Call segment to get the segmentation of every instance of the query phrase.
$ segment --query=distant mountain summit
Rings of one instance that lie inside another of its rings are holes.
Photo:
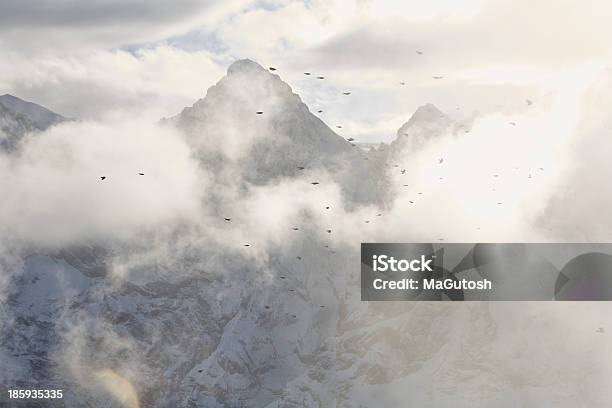
[[[341,187],[349,202],[369,203],[377,200],[377,185],[372,178],[365,152],[350,143],[330,129],[324,122],[310,112],[308,108],[284,81],[276,74],[271,73],[252,60],[238,60],[227,69],[227,75],[207,91],[205,98],[199,100],[169,121],[184,132],[203,164],[219,183],[233,183],[240,179],[257,186],[287,178],[328,173]]]
[[[403,151],[407,148],[413,152],[418,150],[425,146],[428,142],[443,135],[450,130],[453,130],[455,124],[449,117],[432,104],[426,104],[419,107],[405,124],[401,126],[397,133],[396,139],[390,145],[392,151]]]
[[[9,94],[0,96],[0,151],[12,151],[16,149],[20,140],[25,134],[45,130],[51,126],[66,120],[64,117],[32,102],[28,102]]]
[[[38,130],[45,130],[49,127],[67,119],[62,116],[38,104],[26,101],[9,94],[4,95],[0,96],[0,104],[12,111],[16,113],[24,116],[29,119]]]

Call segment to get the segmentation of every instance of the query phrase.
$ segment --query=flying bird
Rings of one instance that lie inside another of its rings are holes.
[[[231,220],[231,218],[224,218],[225,221],[230,222]]]
[[[598,333],[604,333],[605,331],[606,330],[602,327],[600,327],[595,331]]]
[[[348,140],[347,141],[351,142],[354,141],[354,138],[350,137],[346,139]]]
[[[305,73],[303,74],[308,76],[312,74],[309,72],[303,72]]]
[[[321,183],[314,181],[316,182],[311,182],[312,185],[317,185]]]
[[[300,228],[296,227],[291,228],[295,231],[300,230],[298,229]]]
[[[324,76],[318,76],[317,79],[323,80],[324,78]]]
[[[423,55],[423,52],[419,50],[418,50],[415,52],[419,55]]]
[[[408,201],[412,204],[414,204],[414,202],[412,201]]]
[[[533,102],[531,100],[527,99],[525,101],[528,106],[532,105]]]
[[[304,170],[305,168],[306,167],[298,166],[297,169],[300,170]]]
[[[263,111],[258,111],[255,113],[259,115],[263,114]]]
[[[445,78],[442,76],[433,76],[432,78],[436,80],[439,80]]]
[[[140,172],[139,171],[138,175],[143,176],[144,176],[144,173]]]
[[[371,221],[367,220],[366,219],[365,223],[369,223]]]
[[[244,244],[245,247],[250,247],[250,244]]]
[[[403,85],[401,86],[405,85],[405,82],[400,82],[400,85]]]
[[[340,125],[336,125],[337,128],[342,128],[342,126]]]
[[[272,71],[276,71],[276,68],[272,67],[269,67],[269,70]]]
[[[380,214],[375,215],[377,216],[381,216],[383,214],[378,213]]]
[[[516,126],[516,122],[509,122],[510,125],[515,126]]]
[[[330,208],[330,206],[326,206],[325,209],[329,210]]]
[[[327,233],[331,233],[333,231],[331,229],[327,229],[326,231]]]
[[[406,173],[406,169],[402,169],[401,172],[401,174],[405,174]]]
[[[104,176],[101,176],[100,178],[102,181],[106,179],[108,177]]]
[[[300,260],[303,258],[300,256],[295,257],[299,260]]]
[[[441,158],[438,160],[439,164],[442,164],[444,160],[445,159]]]
[[[280,276],[280,279],[286,279],[286,277],[284,276]]]
[[[323,110],[319,110],[316,112],[320,113],[323,113]]]
[[[349,95],[352,93],[350,92],[343,92],[344,95]]]

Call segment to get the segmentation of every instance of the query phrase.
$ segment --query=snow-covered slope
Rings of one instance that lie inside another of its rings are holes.
[[[208,91],[206,96],[169,121],[185,131],[207,169],[214,175],[219,183],[230,184],[240,180],[258,185],[276,182],[284,178],[303,176],[318,177],[325,173],[341,186],[349,202],[370,203],[378,201],[378,184],[372,179],[370,166],[364,152],[335,133],[313,113],[278,75],[269,72],[258,64],[250,60],[238,60],[228,68],[227,75]]]
[[[34,125],[39,130],[44,130],[53,125],[61,122],[65,120],[64,117],[40,105],[26,101],[9,94],[0,95],[0,103],[6,108],[16,113],[27,117]]]
[[[62,116],[55,113],[39,105],[22,100],[9,94],[0,96],[0,151],[11,151],[17,148],[19,141],[26,134],[31,132],[44,131],[49,127],[65,120]]]
[[[607,375],[603,362],[612,350],[604,335],[596,338],[588,319],[573,319],[571,325],[579,336],[566,336],[567,316],[578,307],[588,317],[590,305],[573,305],[558,312],[559,305],[464,303],[360,302],[359,242],[335,242],[335,234],[318,234],[303,227],[290,238],[264,248],[233,246],[199,240],[182,229],[131,245],[81,246],[52,251],[28,248],[11,259],[0,258],[0,265],[9,277],[6,301],[0,304],[0,383],[20,388],[64,389],[66,398],[55,406],[77,407],[350,407],[400,407],[544,406],[554,396],[553,406],[606,406]],[[279,78],[250,61],[238,61],[206,97],[166,123],[183,130],[203,168],[216,184],[206,194],[239,199],[234,191],[302,178],[326,177],[341,184],[349,207],[372,201],[371,191],[387,187],[368,173],[372,160],[328,129]],[[422,107],[399,133],[415,133],[414,147],[443,131],[448,122],[434,107]],[[120,405],[112,395],[133,388],[140,402]],[[584,389],[583,378],[594,373],[587,403],[578,398]],[[237,218],[228,223],[223,226],[240,229]],[[37,406],[53,406],[46,401]]]

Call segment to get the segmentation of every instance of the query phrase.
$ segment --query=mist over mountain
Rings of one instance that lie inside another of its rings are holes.
[[[238,60],[227,69],[227,75],[207,91],[207,96],[168,121],[184,131],[205,168],[213,175],[216,182],[226,184],[236,184],[243,182],[261,185],[277,182],[283,178],[310,177],[315,182],[319,176],[327,177],[341,186],[348,205],[374,203],[379,202],[383,194],[372,176],[372,170],[364,152],[335,133],[309,109],[279,76],[269,72],[252,60]]]
[[[498,128],[485,121],[476,135],[466,134],[434,105],[423,105],[399,131],[395,141],[367,153],[345,141],[314,115],[286,83],[251,60],[239,60],[230,66],[226,75],[192,106],[157,126],[74,124],[52,128],[24,146],[25,163],[44,161],[45,166],[23,174],[23,182],[48,177],[68,189],[37,194],[41,187],[34,183],[34,193],[19,191],[18,209],[43,201],[45,211],[16,212],[31,229],[20,235],[3,225],[0,247],[2,296],[0,337],[1,383],[27,388],[66,389],[64,406],[221,407],[339,407],[404,406],[410,389],[410,404],[470,407],[477,401],[489,406],[541,405],[551,393],[559,394],[567,407],[580,403],[566,390],[603,364],[598,354],[571,352],[582,345],[582,336],[567,336],[564,317],[588,316],[574,321],[574,329],[584,334],[603,317],[590,304],[571,309],[562,305],[526,305],[518,312],[509,305],[390,302],[360,302],[359,242],[431,242],[445,232],[452,239],[457,230],[475,240],[495,235],[486,229],[488,224],[515,214],[490,200],[490,176],[479,178],[487,168],[465,174],[460,171],[477,153],[470,149],[475,139],[492,133],[491,161],[509,171],[514,162],[494,137]],[[39,128],[40,115],[15,103],[21,114],[5,108],[5,117],[23,134]],[[63,239],[33,240],[59,225],[44,223],[47,218],[59,218]],[[137,402],[120,403],[119,389],[138,396]],[[516,189],[513,195],[532,199],[533,191]],[[568,356],[561,365],[551,363],[558,354]],[[539,342],[524,341],[537,332]],[[604,395],[595,393],[593,402],[602,402]],[[595,384],[605,388],[605,375]]]
[[[34,103],[28,102],[9,94],[0,96],[0,150],[8,151],[12,151],[16,149],[19,142],[24,135],[31,132],[43,131],[55,124],[60,123],[65,120],[62,116]]]

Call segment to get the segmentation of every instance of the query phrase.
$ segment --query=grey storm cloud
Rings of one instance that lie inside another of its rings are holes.
[[[88,26],[92,24],[119,24],[132,23],[159,24],[183,18],[194,12],[206,7],[207,3],[199,0],[140,0],[128,2],[119,0],[95,0],[86,2],[75,0],[63,0],[59,1],[45,0],[41,1],[23,0],[8,0],[1,2],[0,25],[6,29],[13,27],[24,28],[24,27],[59,26],[69,27]]]

